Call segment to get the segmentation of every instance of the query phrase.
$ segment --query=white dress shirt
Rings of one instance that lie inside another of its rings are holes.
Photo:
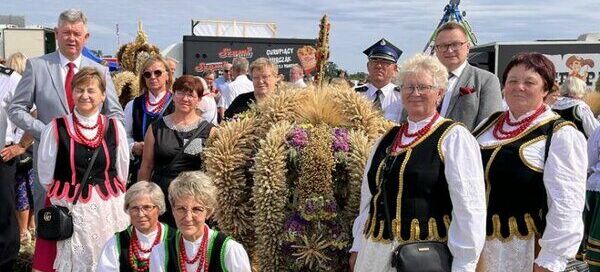
[[[130,152],[135,142],[133,138],[133,104],[134,100],[131,100],[126,104],[124,112],[124,123],[125,129],[127,133],[127,139],[128,145]],[[159,102],[166,94],[166,91],[160,92],[156,97],[150,92],[148,91],[150,103],[155,104]],[[154,111],[158,105],[146,105],[148,106],[147,111]],[[165,107],[169,105],[166,103]]]
[[[564,271],[568,260],[577,253],[583,234],[582,212],[584,207],[585,197],[587,159],[586,141],[582,133],[572,126],[564,126],[553,133],[548,158],[544,163],[545,147],[545,139],[536,142],[523,148],[522,153],[524,158],[529,164],[539,169],[543,169],[543,180],[548,199],[548,212],[546,216],[546,227],[539,242],[541,249],[534,263],[553,271]],[[508,140],[499,141],[493,135],[493,126],[492,126],[477,138],[482,147],[496,145]],[[545,111],[531,123],[530,127],[559,116],[547,106]],[[531,115],[536,111],[532,111],[523,115],[517,119],[510,112],[509,117],[511,121],[517,122]],[[511,132],[514,128],[505,123],[503,128]]]
[[[302,78],[301,78],[296,81],[292,83],[294,85],[298,87],[303,88],[307,87],[307,85]]]
[[[123,254],[118,247],[117,239],[117,235],[113,235],[105,244],[101,254],[98,260],[97,272],[120,272],[120,255],[118,254]],[[136,233],[138,239],[140,244],[143,249],[149,249],[152,245],[158,233],[158,229],[148,234],[144,234],[139,231],[135,228],[133,228]],[[167,235],[167,227],[162,223],[161,235],[161,239],[164,239],[165,235]],[[150,253],[139,252],[142,258],[148,258],[150,255]]]
[[[242,245],[230,238],[225,246],[224,264],[228,271],[245,272],[250,272],[251,270],[249,259],[247,254]],[[165,260],[165,247],[164,243],[161,243],[156,246],[153,249],[150,256],[150,265],[149,272],[166,272],[164,260]],[[188,256],[194,256],[201,246],[202,236],[195,241],[191,242],[183,239],[186,252]],[[187,271],[195,271],[198,267],[199,263],[198,262],[191,264],[186,264]],[[213,235],[214,231],[210,227],[208,233],[209,237]],[[178,256],[169,256],[176,262],[178,261]],[[217,252],[212,253],[213,258],[219,256]]]
[[[486,206],[483,169],[480,151],[476,140],[465,127],[458,125],[451,128],[442,140],[441,148],[444,159],[444,169],[453,208],[452,213],[452,219],[448,233],[448,245],[453,256],[452,271],[475,271],[479,255],[484,245],[486,232]],[[380,138],[373,147],[365,168],[361,188],[361,198],[359,214],[353,224],[353,234],[354,240],[350,252],[358,252],[365,240],[363,229],[369,214],[369,209],[372,196],[369,187],[367,174],[372,162],[375,151],[381,140]],[[427,125],[433,117],[430,117],[418,122],[408,121],[408,132],[413,133]],[[410,143],[415,137],[402,137],[402,144]],[[434,126],[446,119],[440,118],[434,122]]]
[[[446,116],[451,98],[452,97],[452,93],[461,75],[467,64],[467,60],[463,63],[459,67],[452,71],[449,72],[451,72],[453,76],[449,78],[448,83],[448,88],[447,88],[443,98],[442,105],[440,112],[441,117],[442,116]]]
[[[21,77],[17,72],[13,72],[10,76],[4,74],[0,74],[0,150],[4,148],[7,143],[17,143],[20,138],[17,134],[18,129],[8,118],[7,112],[6,112],[8,105],[12,99],[16,88]]]
[[[576,111],[576,115],[581,119],[585,135],[589,137],[600,125],[600,123],[595,117],[592,111],[588,105],[583,101],[579,99],[575,99],[568,97],[563,97],[557,101],[552,107],[552,109],[561,110],[577,106]]]
[[[61,66],[61,77],[63,85],[64,87],[65,83],[67,74],[69,69],[68,64],[70,62],[74,63],[74,75],[78,72],[81,67],[82,56],[81,54],[73,61],[69,60],[58,51],[59,55],[59,58]]]
[[[221,95],[222,107],[226,110],[231,104],[236,97],[244,93],[254,92],[254,89],[252,81],[248,79],[247,75],[243,74],[236,77],[235,80],[228,84],[221,86],[225,86],[221,90]]]
[[[600,192],[600,129],[597,129],[589,136],[587,146],[589,167],[588,172],[591,173],[587,181],[587,190],[591,191]]]
[[[398,123],[400,120],[402,113],[403,106],[402,103],[401,92],[393,90],[398,86],[392,83],[390,83],[385,86],[381,88],[382,94],[380,100],[382,109],[384,113],[384,117],[388,120]],[[370,101],[374,101],[377,96],[377,88],[370,83],[366,85],[368,87],[367,91],[361,93]]]
[[[37,157],[39,182],[44,188],[48,188],[53,183],[58,147],[58,141],[56,131],[56,122],[51,122],[46,125],[42,131]],[[127,181],[129,166],[129,151],[125,129],[119,121],[115,122],[118,136],[118,144],[116,152],[116,158],[115,165],[118,177],[123,182]],[[72,135],[76,135],[73,127],[72,114],[76,115],[78,119],[83,125],[92,126],[96,124],[97,120],[100,115],[97,113],[89,117],[82,116],[76,110],[71,114],[67,115],[66,119],[67,127],[70,131]],[[97,128],[91,130],[83,129],[82,132],[85,137],[91,138],[97,134]],[[107,126],[111,119],[107,119]]]

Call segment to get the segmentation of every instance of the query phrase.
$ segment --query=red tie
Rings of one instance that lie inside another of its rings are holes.
[[[67,65],[69,69],[66,76],[65,83],[65,88],[66,96],[69,108],[69,111],[72,112],[74,107],[74,103],[72,95],[72,89],[71,84],[73,79],[74,73],[74,67],[75,67],[74,63],[70,62]]]

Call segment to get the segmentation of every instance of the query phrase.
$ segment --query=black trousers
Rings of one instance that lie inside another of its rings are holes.
[[[18,256],[19,249],[20,245],[19,240],[19,229],[16,216],[15,205],[15,184],[16,160],[13,159],[7,162],[0,161],[0,268],[12,267]],[[2,269],[0,271],[12,271]]]

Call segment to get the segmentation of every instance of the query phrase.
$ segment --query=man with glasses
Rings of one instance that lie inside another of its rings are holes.
[[[494,112],[502,110],[502,105],[501,88],[498,78],[493,74],[487,71],[472,66],[467,62],[470,46],[470,42],[464,29],[460,24],[453,22],[449,22],[438,29],[436,34],[434,50],[438,59],[447,69],[449,73],[448,77],[449,81],[447,89],[438,108],[440,115],[445,117],[462,123],[471,131],[483,120],[490,116]]]
[[[400,90],[396,85],[391,82],[397,71],[397,60],[403,52],[384,38],[362,52],[368,56],[367,68],[369,76],[367,84],[355,88],[356,91],[363,94],[368,100],[373,102],[374,107],[382,111],[386,119],[396,122],[400,121],[402,112],[401,95]]]

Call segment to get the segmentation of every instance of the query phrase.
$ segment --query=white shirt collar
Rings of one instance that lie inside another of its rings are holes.
[[[234,81],[238,81],[238,79],[243,78],[240,80],[249,80],[246,74],[241,74],[243,75],[238,75],[235,79]]]
[[[384,96],[386,96],[391,93],[396,86],[396,85],[390,82],[391,83],[389,83],[380,89],[382,92]],[[376,87],[372,84],[370,84],[370,87],[368,91],[370,97],[371,96],[376,96],[377,87]]]
[[[555,103],[552,107],[554,109],[560,110],[572,107],[576,105],[585,104],[585,102],[579,99],[575,99],[570,97],[560,97]]]
[[[158,228],[157,228],[148,234],[145,234],[141,232],[134,227],[137,237],[143,242],[147,244],[150,243],[152,243],[156,237],[156,236],[158,232]]]
[[[467,63],[466,59],[459,67],[452,71],[450,72],[457,78],[459,78],[461,75],[467,64]]]
[[[73,62],[75,64],[75,68],[78,69],[81,67],[82,55],[83,54],[79,54],[79,56],[73,61],[68,60],[65,56],[64,57],[60,51],[58,51],[61,65],[62,68],[66,67],[69,62]]]
[[[515,117],[511,111],[509,109],[509,115],[510,121],[515,122],[521,121],[522,120],[534,114],[537,110],[538,109],[534,109],[534,110],[528,112],[524,114],[518,118],[515,118]],[[545,111],[546,111],[550,110],[549,106],[548,106],[545,104],[544,103]]]
[[[159,101],[161,99],[166,95],[167,91],[163,91],[161,92],[156,96],[155,97],[151,91],[147,91],[149,95],[149,99],[151,103],[155,103]]]
[[[410,118],[407,118],[408,126],[408,131],[411,133],[417,131],[422,128],[426,126],[431,120],[435,115],[435,112],[434,114],[420,121],[416,122],[411,121]],[[441,116],[435,121],[439,121],[439,119],[442,119]]]
[[[81,123],[86,126],[90,126],[96,124],[97,120],[99,116],[100,112],[98,111],[92,115],[88,117],[86,117],[82,115],[78,112],[77,108],[75,108],[74,113],[77,118],[80,122]]]

